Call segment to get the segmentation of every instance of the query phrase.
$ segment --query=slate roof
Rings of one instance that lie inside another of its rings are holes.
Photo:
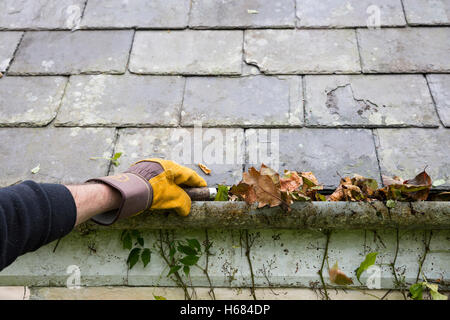
[[[328,189],[339,184],[339,176],[356,173],[380,179],[382,174],[411,178],[425,167],[433,179],[446,181],[440,188],[449,189],[450,182],[450,0],[429,1],[417,0],[247,0],[57,0],[2,0],[0,4],[0,130],[0,187],[26,179],[48,182],[80,183],[91,177],[115,173],[125,169],[134,161],[149,156],[172,158],[180,144],[174,137],[189,137],[182,145],[192,151],[190,166],[200,172],[195,163],[203,162],[214,171],[206,180],[212,185],[239,181],[243,171],[251,164],[270,163],[277,154],[276,168],[313,171]],[[206,155],[215,142],[225,147],[228,140],[236,143],[236,162],[216,154]],[[117,168],[104,159],[90,160],[91,156],[110,157],[116,152],[124,152]],[[268,156],[254,158],[251,153],[256,144],[257,148],[269,147]],[[203,158],[194,155],[198,142],[203,141]],[[198,124],[203,126],[202,139],[195,133]],[[30,170],[39,164],[39,173],[33,174]],[[211,142],[215,133],[223,138]]]

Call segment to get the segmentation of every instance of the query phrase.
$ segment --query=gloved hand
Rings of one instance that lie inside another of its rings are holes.
[[[184,216],[189,214],[191,206],[191,199],[187,194],[179,185],[184,185],[192,187],[207,187],[207,182],[193,170],[168,160],[153,158],[139,161],[133,164],[128,170],[121,174],[93,179],[89,179],[88,182],[99,182],[104,183],[114,188],[120,192],[122,196],[122,201],[119,209],[109,212],[97,215],[91,219],[102,225],[109,225],[120,219],[138,214],[148,209],[174,209],[179,215]]]

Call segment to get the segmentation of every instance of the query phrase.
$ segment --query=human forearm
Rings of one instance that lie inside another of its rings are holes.
[[[73,185],[68,185],[66,186],[72,194],[77,208],[77,216],[75,225],[78,225],[83,222],[98,214],[106,212],[119,208],[121,200],[121,196],[119,192],[104,184],[98,183],[93,184]]]

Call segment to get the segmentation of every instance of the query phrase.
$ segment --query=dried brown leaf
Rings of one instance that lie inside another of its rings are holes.
[[[339,285],[348,285],[353,284],[353,283],[352,279],[347,276],[343,271],[338,268],[338,263],[336,262],[333,267],[329,270],[329,277],[331,282],[336,284]]]
[[[303,183],[303,181],[296,171],[291,171],[285,170],[284,176],[280,180],[280,187],[281,191],[285,191],[292,192],[298,189]]]
[[[263,163],[261,166],[260,170],[260,174],[269,176],[271,178],[275,185],[279,186],[280,184],[280,178],[278,173],[274,170],[269,167],[268,167]]]
[[[258,203],[258,207],[263,207],[267,205],[271,207],[276,206],[281,204],[281,194],[279,189],[274,183],[271,177],[267,175],[261,175],[254,167],[250,168],[248,173],[244,173],[243,178],[243,182],[249,184],[254,188],[256,195],[256,199]]]
[[[210,175],[211,171],[211,169],[210,169],[206,166],[204,164],[198,163],[199,168],[205,173],[205,174]]]
[[[231,194],[237,196],[241,199],[245,201],[249,204],[253,204],[256,200],[256,195],[255,191],[251,185],[241,182],[237,185],[233,185],[230,191]]]

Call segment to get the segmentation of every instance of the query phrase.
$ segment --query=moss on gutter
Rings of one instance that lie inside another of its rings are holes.
[[[363,202],[297,202],[292,205],[292,212],[286,213],[280,207],[258,209],[255,205],[248,205],[244,202],[193,202],[190,215],[182,218],[173,212],[165,211],[150,211],[134,217],[120,221],[109,227],[103,227],[90,222],[80,227],[92,229],[108,228],[121,229],[201,229],[205,228],[214,229],[326,229],[334,230],[355,229],[383,229],[392,228],[424,230],[450,229],[450,202],[427,201],[415,202],[398,202],[394,208],[389,208],[382,202],[376,201],[371,203]]]

